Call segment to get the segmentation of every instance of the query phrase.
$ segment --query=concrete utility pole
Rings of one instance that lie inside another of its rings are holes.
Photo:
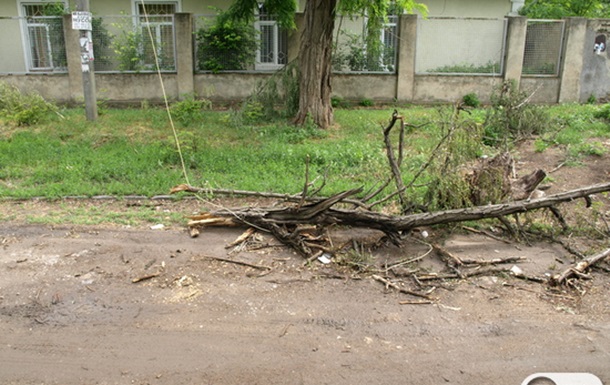
[[[79,41],[81,57],[81,64],[83,79],[83,88],[87,120],[91,121],[95,121],[98,117],[95,80],[93,61],[93,49],[91,25],[91,16],[89,4],[89,0],[77,0],[77,12],[72,12],[72,21],[73,29],[79,29]]]

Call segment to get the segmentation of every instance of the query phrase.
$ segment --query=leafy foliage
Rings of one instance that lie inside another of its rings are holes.
[[[334,71],[343,71],[347,69],[350,71],[394,71],[393,65],[395,53],[395,48],[390,46],[375,44],[372,50],[367,47],[366,37],[360,34],[356,34],[341,30],[341,34],[346,36],[347,41],[340,46],[336,43],[333,50],[332,64]]]
[[[247,123],[253,123],[266,121],[280,117],[287,118],[295,115],[298,109],[299,97],[298,69],[294,63],[291,63],[279,70],[267,80],[259,82],[254,91],[246,100],[242,105],[241,109],[235,112],[233,116],[234,120]]]
[[[227,14],[219,12],[212,25],[201,28],[196,32],[197,40],[197,61],[199,70],[217,72],[227,70],[245,70],[249,66],[254,64],[257,44],[256,41],[256,32],[252,24],[246,21],[233,19]]]
[[[174,119],[176,120],[184,126],[188,126],[196,123],[202,121],[204,110],[209,110],[213,107],[211,101],[204,99],[197,99],[192,95],[187,95],[187,97],[182,100],[172,104],[170,110]]]
[[[485,74],[496,74],[500,72],[500,64],[491,61],[483,65],[475,66],[474,64],[468,63],[459,64],[443,66],[427,71],[433,73],[446,73]]]
[[[424,4],[409,0],[394,1],[380,0],[371,1],[355,0],[345,0],[339,2],[338,13],[342,15],[355,16],[366,16],[366,28],[362,35],[348,35],[348,53],[338,52],[339,56],[335,62],[335,67],[347,64],[351,71],[380,71],[388,68],[388,64],[395,55],[394,49],[383,44],[381,34],[389,15],[400,15],[405,11],[409,12],[418,11],[424,15],[427,15],[427,8]]]
[[[0,83],[0,116],[9,120],[20,126],[26,126],[35,124],[47,118],[50,112],[58,112],[58,107],[47,101],[41,96],[35,93],[25,94],[21,93],[16,87],[4,83]]]
[[[39,22],[46,24],[48,29],[49,41],[53,55],[53,62],[52,64],[54,68],[67,68],[67,58],[65,48],[65,43],[63,29],[63,19],[60,17],[67,13],[63,2],[57,2],[53,3],[41,4],[41,13],[45,16],[54,16],[56,17],[40,19]]]
[[[479,99],[477,95],[474,93],[470,93],[463,96],[462,101],[464,105],[470,107],[474,108],[478,108],[481,104]]]
[[[297,9],[297,1],[293,0],[267,0],[263,2],[266,12],[274,16],[280,27],[288,29],[296,29],[295,16]],[[228,16],[235,21],[236,20],[251,22],[254,17],[254,10],[260,6],[258,0],[238,0],[233,2],[227,13]]]
[[[529,94],[519,91],[514,81],[505,81],[502,85],[495,89],[491,96],[491,106],[485,124],[485,131],[484,142],[489,145],[496,146],[506,145],[510,141],[522,139],[532,135],[542,133],[548,125],[549,120],[548,116],[542,108],[529,103]]]
[[[465,175],[465,170],[472,161],[480,155],[482,149],[481,140],[483,132],[480,125],[478,124],[466,114],[461,113],[457,107],[450,110],[441,110],[440,127],[437,147],[432,153],[428,172],[429,178],[425,195],[425,201],[429,209],[435,210],[462,207],[472,205],[471,196],[471,188]]]
[[[125,19],[124,21],[111,24],[115,28],[121,32],[113,38],[111,46],[115,53],[118,61],[118,68],[122,71],[137,71],[145,69],[143,64],[145,57],[145,55],[142,49],[144,42],[144,37],[141,30],[138,29],[131,24],[129,19]]]
[[[593,116],[598,119],[602,119],[606,121],[610,122],[610,104],[604,104],[600,109],[594,112]]]
[[[323,38],[316,41],[311,41],[303,46],[310,47],[315,46],[323,48],[316,51],[321,53],[332,48],[332,25],[337,14],[352,15],[366,15],[368,19],[366,38],[367,53],[377,53],[374,57],[379,61],[381,42],[380,36],[382,26],[393,8],[410,11],[417,10],[424,14],[428,13],[426,6],[413,0],[342,0],[337,3],[338,7],[330,6],[320,13],[323,23],[320,23],[325,33]],[[319,127],[326,128],[332,121],[332,112],[330,94],[327,87],[323,92],[309,92],[305,86],[301,88],[299,98],[299,108],[294,122],[301,125],[309,115]],[[294,18],[298,3],[294,0],[266,0],[260,2],[260,6],[264,6],[266,12],[274,16],[280,26],[294,28],[295,24]],[[236,0],[232,4],[228,12],[229,19],[238,20],[253,21],[254,11],[259,4],[257,0]],[[305,77],[320,76],[324,78],[331,75],[331,63],[324,63],[324,73],[305,73],[298,75]],[[323,57],[318,53],[310,55],[302,51],[299,59],[303,64],[309,61],[318,61]],[[307,1],[305,7],[306,19],[314,9],[315,3]],[[321,102],[323,108],[312,109],[313,101]],[[318,68],[317,64],[308,66],[303,65],[299,68]],[[317,39],[316,34],[312,34],[303,38]],[[325,60],[332,60],[332,56],[322,59]]]
[[[603,0],[548,0],[544,1],[532,0],[526,0],[525,5],[518,11],[522,15],[534,19],[560,19],[565,17],[574,16],[597,18],[606,18],[610,16],[610,2]]]

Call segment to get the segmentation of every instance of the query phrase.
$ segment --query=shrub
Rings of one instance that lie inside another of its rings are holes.
[[[523,139],[532,135],[543,133],[545,129],[549,124],[550,119],[547,113],[542,109],[529,103],[529,95],[518,90],[514,81],[505,81],[501,86],[493,91],[490,99],[492,107],[489,111],[485,124],[485,133],[484,140],[485,144],[493,146],[498,146],[506,144],[510,141]]]
[[[478,97],[475,93],[470,93],[463,96],[462,101],[464,105],[469,107],[478,108],[480,105],[480,101]]]
[[[298,112],[299,104],[299,94],[298,69],[295,63],[290,63],[277,71],[267,80],[258,82],[254,91],[243,104],[239,111],[235,111],[232,118],[235,124],[250,123],[255,123],[281,117],[285,118],[292,117]]]
[[[137,71],[145,69],[144,65],[143,65],[145,57],[142,47],[143,47],[144,39],[142,31],[134,28],[127,23],[113,23],[112,26],[121,31],[119,35],[114,36],[111,46],[116,55],[118,63],[118,67],[120,71]]]
[[[430,210],[458,208],[472,205],[472,192],[471,187],[465,175],[465,165],[469,164],[480,155],[481,149],[482,128],[477,124],[466,114],[459,114],[459,109],[441,111],[441,118],[439,143],[431,155],[427,171],[428,177],[424,201]]]
[[[212,105],[211,101],[204,99],[197,100],[193,95],[188,95],[185,99],[178,102],[173,103],[170,110],[174,119],[184,126],[188,126],[201,120],[203,111],[211,109]]]
[[[610,121],[610,104],[605,104],[598,110],[594,112],[593,116],[598,119],[601,119],[606,121]]]
[[[20,126],[36,124],[45,118],[49,112],[58,112],[57,106],[44,100],[40,95],[35,93],[23,94],[15,87],[4,83],[0,83],[0,116],[5,118],[15,123]]]
[[[244,70],[255,62],[255,54],[257,45],[256,40],[256,32],[252,25],[245,22],[236,21],[229,18],[225,13],[219,12],[212,25],[200,29],[196,32],[197,48],[197,65],[199,70],[217,72],[227,70]]]
[[[375,103],[371,100],[372,99],[364,98],[359,102],[360,106],[367,107],[372,107],[374,104]]]

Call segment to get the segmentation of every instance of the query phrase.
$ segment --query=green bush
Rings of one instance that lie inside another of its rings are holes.
[[[470,93],[463,96],[462,101],[464,105],[469,107],[478,108],[481,104],[479,99],[477,95],[474,93]]]
[[[506,81],[493,91],[490,99],[492,108],[489,111],[486,119],[485,128],[484,143],[491,146],[498,146],[503,145],[511,141],[520,140],[534,135],[543,133],[549,124],[550,118],[544,109],[529,103],[529,95],[518,90],[514,81]]]
[[[145,69],[144,65],[143,65],[145,57],[143,49],[144,38],[141,30],[138,30],[126,24],[114,23],[113,26],[121,31],[119,35],[115,36],[112,42],[112,48],[116,55],[118,62],[118,68],[122,71],[137,71]]]
[[[23,94],[15,87],[4,83],[0,83],[0,116],[20,126],[32,125],[38,123],[49,116],[49,112],[58,112],[57,106],[44,100],[39,94],[35,93]]]
[[[610,121],[610,104],[604,104],[601,108],[593,113],[593,116],[598,119],[601,119],[606,121]]]
[[[202,120],[202,114],[204,110],[209,110],[213,107],[211,101],[204,99],[197,100],[193,95],[188,95],[185,99],[172,104],[170,110],[173,118],[184,126],[188,126]]]
[[[394,47],[376,44],[371,44],[373,42],[360,34],[355,34],[345,31],[340,32],[346,37],[346,41],[340,45],[334,44],[333,51],[332,65],[334,71],[351,71],[355,72],[366,71],[375,71],[392,72],[395,70],[393,66],[396,52]]]
[[[252,25],[244,22],[235,21],[231,19],[225,14],[220,12],[212,25],[200,29],[196,32],[197,48],[197,66],[199,70],[216,72],[228,70],[244,70],[255,63],[255,54],[257,46],[256,39],[256,31]]]
[[[367,98],[363,98],[360,102],[359,105],[365,107],[371,107],[375,104],[374,103],[371,99]]]

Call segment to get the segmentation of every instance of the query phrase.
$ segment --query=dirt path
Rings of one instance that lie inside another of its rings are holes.
[[[610,385],[610,274],[596,269],[578,291],[552,290],[547,286],[517,279],[506,274],[434,283],[435,304],[417,305],[399,303],[421,299],[387,289],[366,274],[349,277],[334,264],[303,267],[303,260],[285,248],[265,247],[255,251],[234,252],[224,247],[242,232],[237,229],[208,229],[195,239],[189,237],[182,226],[166,218],[191,212],[193,203],[144,205],[148,219],[167,223],[164,229],[154,230],[147,226],[50,226],[30,223],[89,223],[91,213],[114,214],[118,224],[143,214],[131,212],[131,204],[96,202],[85,208],[74,202],[0,202],[0,384],[168,384],[410,384],[427,385],[520,384],[530,374],[540,372],[591,372]],[[459,257],[478,258],[526,257],[519,267],[528,275],[556,274],[573,262],[573,257],[556,244],[521,244],[500,242],[481,235],[458,233],[446,237],[429,229],[431,238]],[[579,167],[564,166],[565,153],[551,149],[538,153],[530,142],[519,147],[517,167],[524,175],[536,168],[551,170],[552,194],[609,180],[610,156],[590,157]],[[394,261],[426,255],[428,247],[414,234],[401,249],[389,245],[374,251],[378,268]],[[593,211],[571,203],[575,213],[563,211],[571,225],[590,224]],[[610,219],[610,202],[606,193],[592,202],[601,226]],[[445,267],[436,258],[424,257],[416,266],[423,271],[439,271]],[[272,268],[262,270],[207,258],[211,256],[234,259]],[[380,235],[351,231],[334,237],[372,237]],[[594,243],[585,237],[579,241],[584,250]],[[278,243],[270,238],[261,242]]]
[[[446,282],[433,293],[439,300],[433,305],[400,305],[400,301],[417,299],[388,290],[368,277],[360,280],[324,278],[330,266],[303,267],[301,258],[280,247],[229,255],[224,246],[236,238],[242,230],[210,229],[194,240],[181,230],[165,230],[29,225],[0,222],[0,380],[1,384],[360,384],[520,384],[528,375],[538,372],[591,372],[610,385],[610,278],[595,272],[582,297],[573,292],[550,291],[546,286],[504,276],[480,278],[462,282]],[[520,266],[530,274],[545,273],[551,266],[571,260],[563,249],[548,245],[526,246],[497,242],[485,237],[456,235],[445,241],[445,246],[456,255],[479,257],[523,256],[529,260]],[[414,239],[401,249],[388,247],[379,251],[380,258],[415,256],[425,252],[425,247]],[[272,267],[271,273],[259,277],[260,270],[206,258],[206,256],[228,257]],[[132,280],[158,274],[136,284]]]

